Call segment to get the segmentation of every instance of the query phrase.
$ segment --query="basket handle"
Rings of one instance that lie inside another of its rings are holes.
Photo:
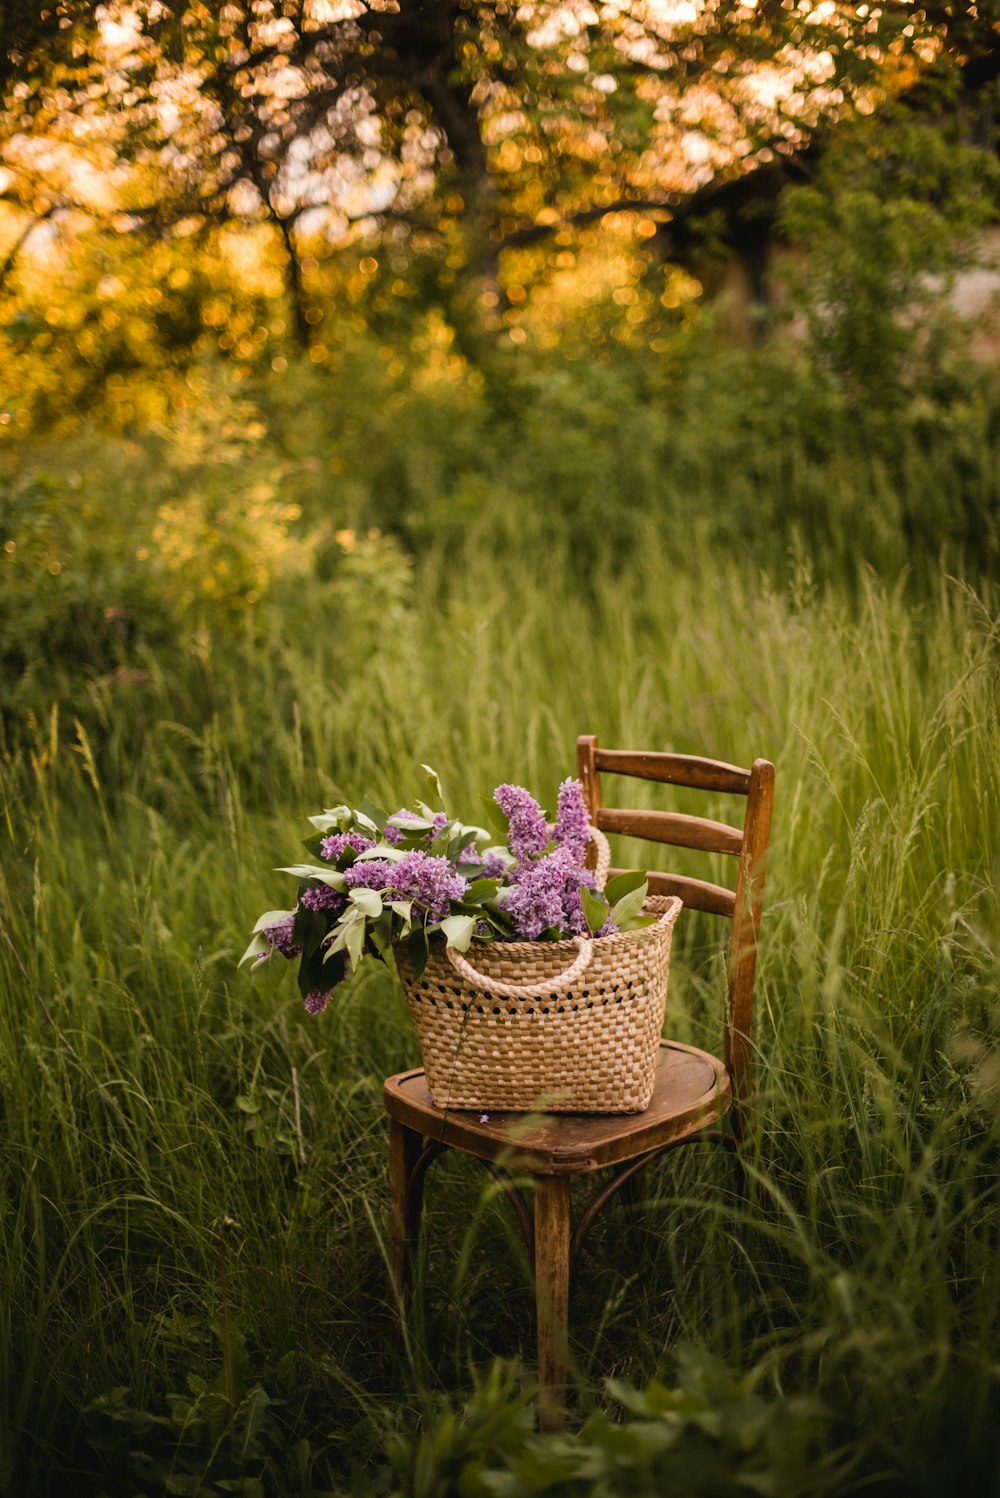
[[[446,955],[453,968],[467,982],[473,984],[484,991],[507,997],[541,997],[560,993],[570,986],[584,971],[592,958],[592,945],[589,937],[578,936],[574,939],[579,952],[571,966],[553,980],[523,985],[501,981],[480,973],[454,948],[446,947]],[[596,844],[598,854],[595,871],[595,881],[598,889],[603,889],[610,863],[610,848],[605,835],[591,824],[588,828],[588,839]]]
[[[474,969],[464,956],[452,947],[446,947],[445,954],[453,968],[466,982],[495,995],[516,998],[539,998],[556,995],[568,988],[586,969],[592,957],[592,942],[589,937],[577,936],[574,940],[579,952],[569,968],[554,978],[528,984],[520,984],[495,979]]]
[[[610,847],[604,834],[595,825],[589,825],[587,831],[589,840],[597,846],[597,859],[594,873],[596,885],[599,890],[603,890],[606,880],[610,865]]]

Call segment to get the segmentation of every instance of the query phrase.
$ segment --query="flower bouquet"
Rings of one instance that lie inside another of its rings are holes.
[[[559,787],[556,817],[551,825],[534,797],[521,787],[503,784],[485,804],[492,831],[453,819],[443,809],[438,777],[425,766],[437,810],[422,801],[388,815],[368,800],[357,808],[338,806],[309,819],[315,829],[305,846],[317,861],[281,869],[299,880],[298,901],[292,910],[271,910],[261,917],[242,961],[264,966],[277,958],[299,961],[299,988],[309,1013],[323,1012],[339,984],[368,958],[396,964],[422,1049],[432,1097],[444,1106],[602,1112],[639,1111],[649,1103],[665,1001],[670,938],[680,901],[648,899],[646,877],[636,870],[603,882],[607,844],[591,826],[579,781],[568,779]],[[596,870],[586,864],[590,840],[604,846]]]

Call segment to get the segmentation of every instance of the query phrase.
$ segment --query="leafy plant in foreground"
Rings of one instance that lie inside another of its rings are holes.
[[[831,1411],[809,1397],[763,1397],[759,1369],[739,1377],[705,1351],[687,1346],[679,1352],[678,1382],[673,1389],[654,1379],[644,1390],[610,1380],[606,1389],[627,1413],[622,1423],[601,1409],[592,1414],[577,1435],[534,1435],[528,1393],[516,1387],[512,1372],[495,1363],[460,1415],[450,1410],[440,1413],[419,1436],[396,1436],[387,1449],[400,1482],[395,1492],[421,1498],[460,1492],[467,1498],[519,1498],[541,1492],[553,1498],[580,1498],[596,1494],[609,1498],[726,1498],[741,1494],[780,1494],[782,1498],[819,1498],[839,1492],[846,1473],[843,1453],[830,1448]]]

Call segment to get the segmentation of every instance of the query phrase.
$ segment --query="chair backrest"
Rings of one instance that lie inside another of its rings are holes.
[[[603,831],[701,851],[732,855],[738,859],[735,890],[683,875],[648,871],[650,893],[680,896],[686,906],[728,918],[732,923],[728,952],[725,1057],[737,1101],[745,1104],[752,1092],[751,1047],[752,999],[774,790],[774,766],[765,759],[757,759],[749,770],[711,759],[672,753],[601,749],[595,736],[581,736],[577,742],[578,773],[593,824]],[[620,809],[603,805],[601,773],[612,774],[743,797],[745,804],[742,828],[696,816],[664,811]]]

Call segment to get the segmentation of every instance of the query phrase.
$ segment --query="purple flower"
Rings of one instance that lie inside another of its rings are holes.
[[[290,915],[274,925],[265,928],[261,933],[272,949],[289,959],[293,958],[301,953],[301,947],[294,943],[292,935],[294,922],[294,915]]]
[[[566,921],[565,902],[568,881],[579,878],[579,868],[570,850],[560,847],[543,857],[520,865],[514,872],[512,887],[500,892],[503,908],[511,918],[515,936],[525,939],[535,939],[550,927],[562,927]]]
[[[503,879],[507,872],[507,863],[500,853],[490,852],[483,858],[481,868],[481,877],[493,879]]]
[[[337,891],[326,885],[319,885],[306,888],[300,896],[300,904],[305,908],[312,911],[329,911],[338,913],[344,908],[345,902],[344,897]]]
[[[568,882],[564,890],[562,905],[563,919],[562,923],[569,932],[575,935],[584,934],[589,930],[583,910],[579,884]]]
[[[584,799],[582,785],[578,779],[567,778],[560,786],[558,794],[558,812],[554,835],[556,843],[571,850],[582,865],[588,840],[588,832],[590,821],[589,813]]]
[[[373,840],[357,832],[351,832],[334,834],[324,839],[320,846],[321,855],[325,861],[336,862],[348,847],[359,853],[363,852],[375,846]]]
[[[348,888],[367,888],[382,891],[390,884],[395,865],[387,859],[373,859],[354,863],[343,873]]]
[[[508,844],[515,857],[520,860],[542,853],[549,842],[549,830],[544,816],[536,800],[523,788],[502,783],[494,792],[494,800],[507,817],[510,825]]]
[[[467,880],[457,873],[447,858],[427,854],[415,849],[397,863],[392,870],[391,887],[401,898],[410,899],[425,909],[427,921],[443,920],[449,914],[451,901],[462,899],[467,889]]]
[[[317,1015],[323,1012],[328,1004],[332,995],[329,991],[313,990],[304,997],[304,1006],[309,1015]]]
[[[441,920],[449,914],[451,900],[461,900],[467,888],[467,879],[457,874],[448,858],[430,855],[420,850],[412,850],[397,862],[381,859],[359,861],[344,872],[348,888],[370,888],[399,899],[409,899],[423,907],[427,921]]]

